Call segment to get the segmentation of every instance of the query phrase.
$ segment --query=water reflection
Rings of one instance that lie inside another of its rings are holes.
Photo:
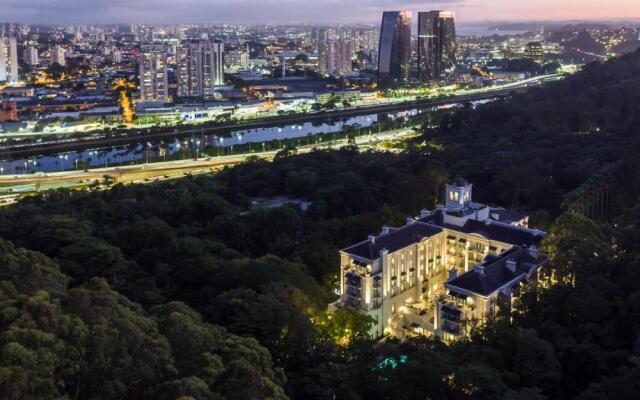
[[[46,155],[0,161],[0,174],[17,174],[60,171],[96,167],[107,167],[116,164],[127,164],[196,157],[205,149],[212,155],[230,154],[235,146],[251,143],[262,143],[254,151],[264,150],[264,142],[284,139],[303,138],[319,134],[330,134],[340,132],[348,125],[357,129],[368,128],[373,130],[382,118],[399,118],[418,114],[418,110],[410,110],[397,113],[380,115],[376,114],[363,115],[330,122],[311,122],[281,126],[231,131],[226,135],[199,134],[188,137],[177,137],[169,140],[140,142],[132,144]]]

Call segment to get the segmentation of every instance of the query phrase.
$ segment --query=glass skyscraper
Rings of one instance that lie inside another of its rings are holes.
[[[378,66],[379,85],[382,87],[388,87],[405,85],[409,82],[409,78],[411,58],[411,11],[388,11],[383,14],[380,36]]]
[[[420,12],[418,16],[418,79],[423,82],[437,82],[447,78],[454,71],[456,64],[456,39],[454,13],[449,11],[432,11],[428,12]]]

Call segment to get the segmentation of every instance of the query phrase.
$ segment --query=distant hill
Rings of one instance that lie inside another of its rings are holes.
[[[619,54],[631,53],[637,51],[640,47],[640,40],[632,40],[634,41],[629,41],[622,43],[614,48],[613,51],[616,54],[621,55]]]
[[[604,54],[605,50],[604,46],[595,40],[588,31],[582,29],[575,38],[564,43],[565,47],[593,53],[598,54]]]

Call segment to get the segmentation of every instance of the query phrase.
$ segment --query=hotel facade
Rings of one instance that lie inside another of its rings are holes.
[[[501,307],[510,306],[520,287],[528,281],[536,279],[538,271],[547,261],[537,250],[545,232],[528,228],[528,217],[472,201],[472,185],[462,181],[445,186],[446,203],[433,210],[423,210],[419,216],[409,218],[403,227],[383,227],[380,233],[340,251],[340,299],[330,307],[351,307],[370,315],[375,321],[370,333],[374,338],[390,335],[402,338],[415,335],[436,335],[446,340],[453,340],[464,335],[473,324],[496,312]]]

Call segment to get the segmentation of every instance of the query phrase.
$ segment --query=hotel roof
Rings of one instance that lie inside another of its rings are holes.
[[[420,222],[415,222],[399,228],[392,229],[389,233],[378,236],[371,240],[364,241],[344,249],[342,251],[349,254],[369,260],[374,260],[378,258],[381,251],[385,249],[392,253],[420,241],[426,237],[430,237],[442,232],[442,228],[437,226]]]
[[[489,224],[481,221],[469,220],[461,227],[445,223],[444,227],[451,230],[462,232],[469,234],[478,234],[490,240],[515,245],[538,246],[544,236],[543,232],[531,229],[519,227],[503,223],[491,221]]]
[[[453,225],[444,223],[443,212],[439,210],[419,219],[419,221],[425,223],[443,227],[453,231],[462,232],[468,234],[472,233],[480,235],[490,240],[515,245],[538,246],[544,236],[544,232],[533,229],[510,225],[511,220],[518,221],[526,217],[519,218],[519,215],[508,211],[503,211],[499,209],[492,209],[489,214],[494,214],[497,212],[504,213],[500,216],[505,218],[504,221],[492,219],[487,222],[470,219],[462,226]]]
[[[501,222],[508,223],[508,224],[521,221],[527,217],[524,215],[502,208],[490,208],[490,217],[494,220]]]
[[[493,257],[487,257],[487,259],[473,269],[447,282],[446,286],[454,290],[458,288],[481,295],[486,297],[510,282],[524,275],[528,275],[533,269],[546,263],[547,258],[541,255],[532,256],[526,249],[517,246],[500,255]],[[516,261],[514,272],[506,266],[509,260]]]
[[[517,246],[539,246],[540,242],[544,236],[544,232],[532,229],[511,225],[493,220],[486,222],[470,219],[462,226],[458,226],[444,223],[442,212],[439,211],[419,219],[414,222],[399,228],[390,228],[388,233],[378,236],[371,240],[364,241],[341,250],[345,253],[368,260],[374,260],[378,258],[381,250],[386,249],[391,253],[421,241],[424,237],[430,237],[442,232],[443,228],[467,234],[477,234],[489,240]]]

